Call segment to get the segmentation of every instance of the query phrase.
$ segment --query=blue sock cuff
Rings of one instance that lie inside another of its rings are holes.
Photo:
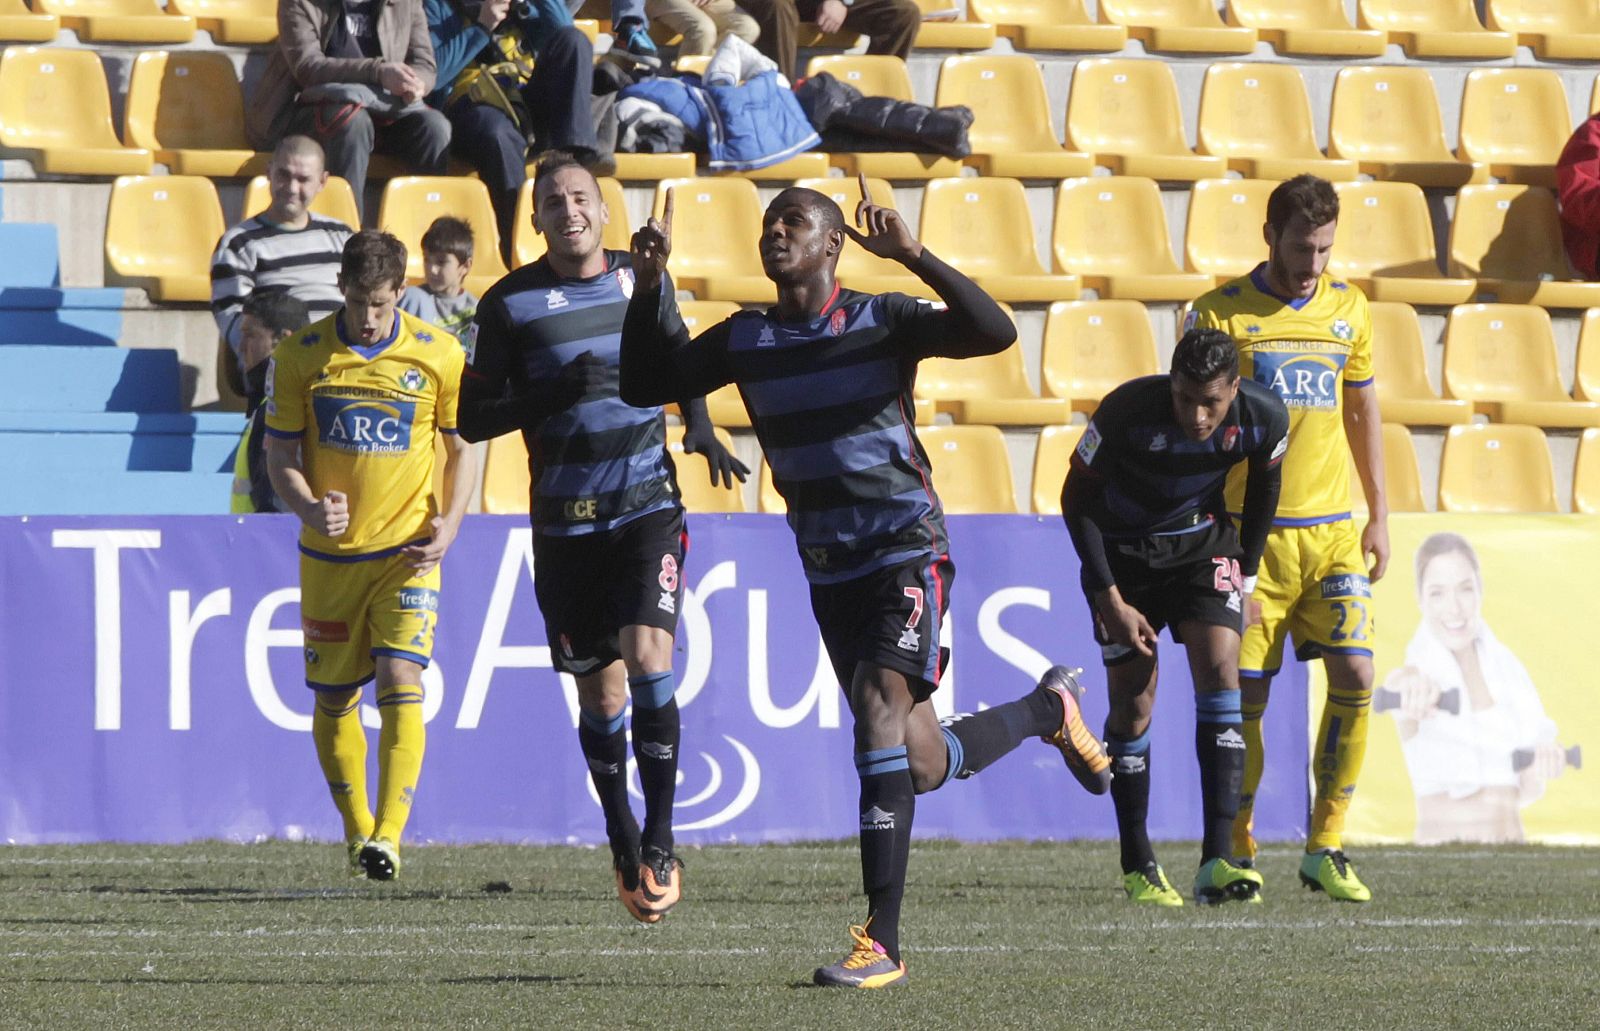
[[[947,770],[939,785],[941,787],[955,777],[962,768],[964,761],[964,748],[959,739],[948,726],[940,726],[947,750]]]
[[[1242,724],[1241,691],[1237,689],[1208,692],[1198,692],[1195,697],[1197,721],[1227,724]]]
[[[580,724],[593,732],[602,736],[609,736],[621,731],[624,724],[624,715],[620,711],[615,717],[607,717],[601,714],[591,712],[585,709],[580,709]]]
[[[1145,732],[1134,738],[1125,739],[1117,736],[1108,730],[1105,735],[1107,752],[1109,756],[1122,756],[1148,754],[1150,746],[1150,729],[1148,726]]]
[[[908,754],[905,745],[888,748],[873,750],[856,754],[854,758],[858,776],[864,778],[909,769]]]
[[[628,677],[628,686],[635,706],[644,709],[660,709],[671,701],[675,692],[674,673],[670,670],[661,672]]]

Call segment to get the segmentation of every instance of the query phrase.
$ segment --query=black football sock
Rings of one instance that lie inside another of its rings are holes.
[[[629,803],[627,783],[627,742],[621,713],[611,718],[580,709],[579,741],[604,814],[607,835],[614,855],[636,855],[640,845],[640,832]]]
[[[645,815],[642,843],[645,847],[653,846],[670,852],[673,847],[672,815],[678,769],[678,751],[680,743],[680,721],[679,708],[673,696],[674,674],[670,671],[631,677],[628,682],[633,701],[632,738],[644,800]]]
[[[1196,751],[1200,769],[1204,823],[1201,861],[1229,857],[1231,853],[1233,824],[1238,811],[1245,761],[1245,744],[1242,733],[1241,692],[1236,689],[1196,693]]]
[[[1044,688],[1037,688],[1021,698],[981,712],[955,714],[940,723],[945,738],[949,763],[944,781],[971,777],[1030,738],[1048,736],[1061,728],[1063,714],[1061,701],[1054,692]]]
[[[891,960],[899,962],[899,920],[905,882],[915,802],[915,797],[905,746],[856,753],[855,761],[860,779],[860,843],[864,890],[868,898],[868,934],[883,947]]]
[[[1123,872],[1129,873],[1155,862],[1155,856],[1149,840],[1147,826],[1150,790],[1150,741],[1148,728],[1140,736],[1130,739],[1121,738],[1106,729],[1107,749],[1111,764],[1112,777],[1110,790],[1118,824]]]

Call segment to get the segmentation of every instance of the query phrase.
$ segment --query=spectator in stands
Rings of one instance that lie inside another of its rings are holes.
[[[268,168],[271,203],[267,210],[234,226],[222,236],[212,261],[212,310],[220,332],[235,359],[241,362],[241,318],[245,299],[258,290],[279,288],[306,304],[314,321],[340,308],[343,302],[336,282],[344,246],[354,230],[340,221],[313,213],[308,209],[328,180],[322,148],[307,136],[291,135],[278,144]]]
[[[921,9],[911,0],[742,0],[743,5],[759,26],[758,48],[777,63],[785,77],[794,83],[796,74],[796,34],[799,21],[814,22],[823,32],[832,33],[844,30],[869,36],[868,53],[894,55],[904,59],[910,54],[922,19]]]
[[[1600,280],[1600,114],[1595,114],[1580,125],[1565,147],[1556,164],[1564,242],[1571,264],[1585,280]]]
[[[760,29],[754,18],[732,0],[646,0],[645,9],[651,19],[682,35],[678,48],[679,56],[712,54],[721,35],[731,34],[753,44],[759,39]]]
[[[369,160],[374,149],[401,158],[416,174],[444,175],[450,136],[449,121],[421,101],[435,87],[435,61],[421,4],[414,0],[279,0],[279,39],[246,110],[246,128],[254,146],[264,149],[289,132],[311,135],[325,147],[329,171],[346,179],[354,190],[358,211],[362,205]]]
[[[602,147],[597,138],[592,107],[594,56],[590,40],[572,23],[571,11],[558,0],[521,0],[513,17],[511,0],[486,0],[470,14],[460,0],[422,0],[438,70],[437,87],[426,96],[429,104],[445,113],[453,129],[452,151],[477,170],[491,194],[505,257],[510,260],[516,201],[525,178],[530,140],[541,150],[557,148],[573,152],[589,167],[604,174],[614,169],[609,145]],[[617,51],[658,65],[638,0],[619,0],[613,7]]]
[[[452,216],[442,216],[434,221],[420,239],[424,260],[425,285],[407,287],[399,302],[399,309],[416,316],[456,336],[471,354],[478,298],[465,289],[465,280],[471,269],[474,253],[474,234],[468,222]]]
[[[230,511],[236,514],[265,513],[288,511],[279,501],[268,476],[264,452],[264,393],[269,360],[276,342],[312,322],[310,310],[305,302],[280,289],[257,290],[244,300],[239,317],[241,363],[246,370],[244,377],[247,406],[247,422],[236,453]]]

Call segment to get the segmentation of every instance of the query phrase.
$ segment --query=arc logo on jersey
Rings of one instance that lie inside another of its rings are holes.
[[[1249,352],[1253,362],[1252,379],[1274,390],[1288,407],[1328,410],[1337,408],[1343,371],[1348,355],[1321,350],[1317,352],[1267,350],[1258,348]]]
[[[319,444],[330,449],[360,454],[407,454],[411,448],[411,433],[415,415],[416,401],[318,395],[313,397],[313,409],[318,427]]]

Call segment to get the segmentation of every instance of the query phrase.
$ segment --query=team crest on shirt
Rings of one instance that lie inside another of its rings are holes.
[[[829,330],[832,336],[838,337],[842,335],[848,322],[848,313],[842,308],[838,308],[830,315],[829,322]]]
[[[1333,335],[1340,340],[1347,341],[1351,340],[1353,336],[1353,329],[1349,322],[1343,319],[1339,319],[1332,323],[1330,330]]]
[[[303,347],[309,347],[317,344],[320,340],[320,333],[307,333],[302,337],[300,342]]]
[[[1223,450],[1228,451],[1234,450],[1238,442],[1240,433],[1239,427],[1235,426],[1229,426],[1224,429],[1221,442],[1221,446]]]
[[[614,274],[619,288],[625,297],[629,299],[633,298],[635,281],[631,268],[618,268]]]
[[[567,307],[570,303],[560,289],[552,289],[547,292],[547,306],[548,310],[555,310]]]
[[[1158,452],[1165,451],[1168,447],[1168,442],[1167,435],[1163,432],[1157,432],[1152,437],[1149,444],[1149,450],[1152,452]]]
[[[920,649],[920,637],[917,631],[911,627],[907,627],[902,630],[897,646],[902,649],[915,652]]]
[[[757,347],[771,347],[776,346],[776,338],[770,325],[763,325],[762,329],[758,337],[756,344]]]
[[[402,387],[410,391],[416,392],[422,390],[426,384],[426,380],[422,373],[415,367],[410,367],[402,374],[399,381]]]

